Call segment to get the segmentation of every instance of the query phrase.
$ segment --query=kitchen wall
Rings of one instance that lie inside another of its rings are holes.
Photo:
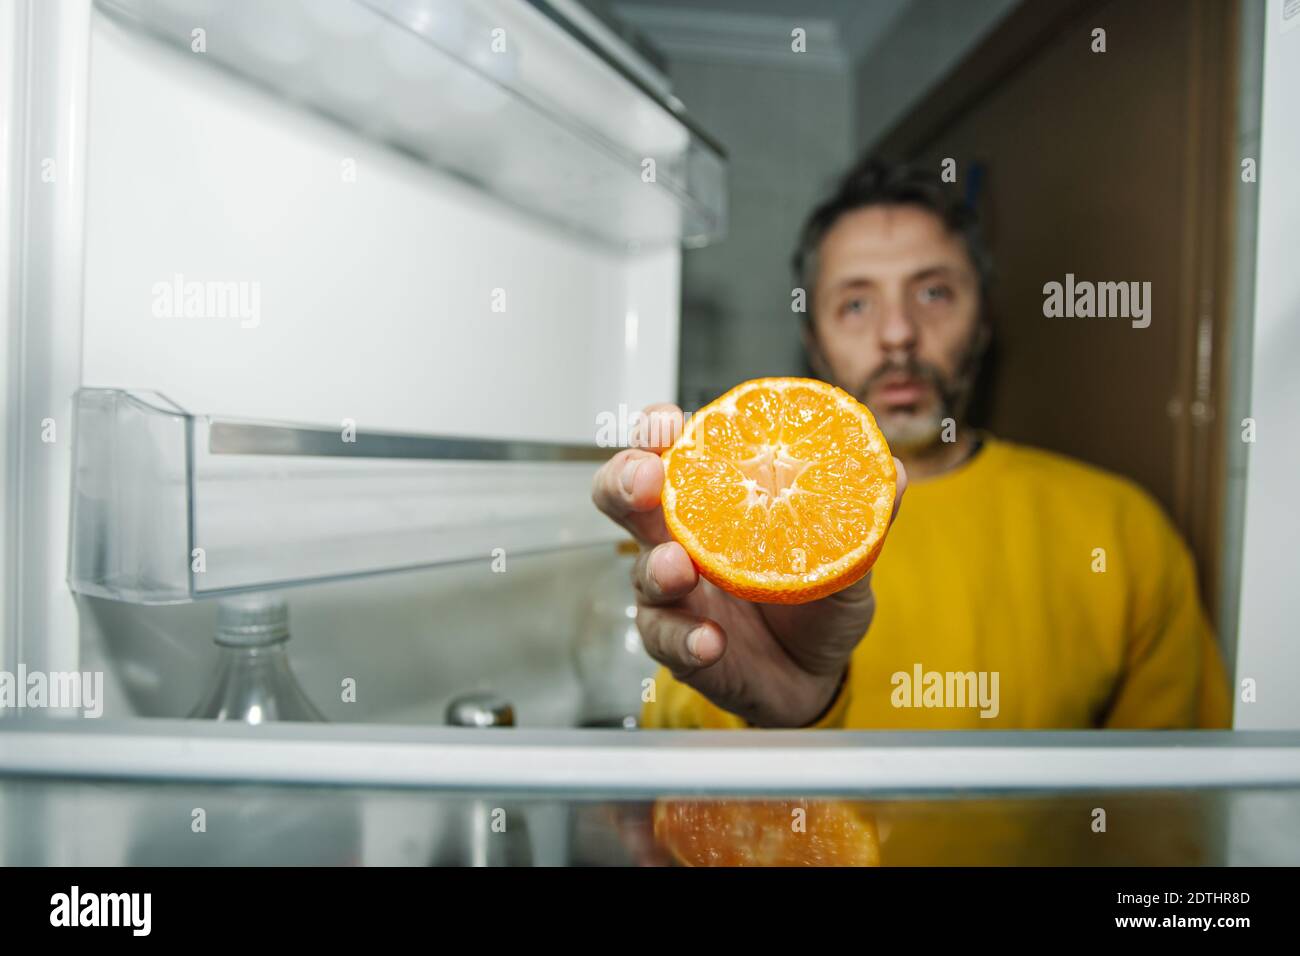
[[[867,150],[900,119],[1007,15],[1022,0],[912,0],[904,9],[887,34],[865,52],[854,73],[855,121],[854,142],[859,149]]]
[[[803,368],[798,316],[790,310],[793,281],[788,261],[804,216],[852,156],[851,83],[848,73],[753,64],[713,63],[697,60],[669,60],[675,92],[728,149],[730,156],[730,229],[726,242],[684,254],[679,392],[684,407],[698,407],[740,381],[762,375],[798,374]]]

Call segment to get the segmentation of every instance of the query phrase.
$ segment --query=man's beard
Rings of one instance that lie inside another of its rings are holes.
[[[955,438],[955,424],[962,422],[967,411],[978,365],[980,346],[977,338],[968,349],[951,377],[946,376],[935,366],[911,356],[904,358],[891,357],[866,380],[856,393],[856,397],[871,409],[881,430],[893,451],[915,452],[932,446],[942,438],[948,419],[953,422],[952,434]],[[877,410],[868,400],[868,396],[884,377],[900,374],[929,385],[935,400],[929,407],[912,410]]]

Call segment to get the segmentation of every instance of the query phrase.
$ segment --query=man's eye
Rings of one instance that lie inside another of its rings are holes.
[[[919,293],[919,298],[922,303],[927,304],[942,301],[947,301],[952,299],[952,291],[948,286],[940,284],[924,286]]]
[[[840,316],[859,316],[865,314],[868,310],[867,304],[865,300],[861,298],[854,298],[844,302],[841,306],[840,311]]]

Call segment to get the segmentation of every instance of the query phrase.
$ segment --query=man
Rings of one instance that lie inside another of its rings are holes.
[[[668,536],[658,503],[664,475],[655,448],[623,450],[599,471],[592,493],[597,506],[642,542],[635,573],[639,628],[648,653],[661,663],[655,700],[643,709],[646,727],[986,728],[1009,729],[1229,727],[1231,710],[1225,673],[1198,596],[1190,553],[1152,498],[1133,483],[1062,456],[1005,442],[967,427],[964,418],[973,380],[991,332],[984,304],[991,270],[972,212],[948,198],[935,175],[868,161],[850,172],[807,222],[795,264],[811,302],[804,338],[814,372],[870,406],[900,463],[900,483],[909,489],[873,573],[851,588],[807,606],[783,607],[745,603],[700,579],[684,550]],[[667,404],[646,410],[660,420],[645,433],[674,439],[681,427],[681,411]]]

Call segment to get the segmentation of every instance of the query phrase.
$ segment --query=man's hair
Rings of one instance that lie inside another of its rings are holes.
[[[865,207],[896,205],[908,205],[924,209],[936,215],[950,232],[961,236],[977,273],[982,304],[986,303],[989,286],[992,280],[992,258],[984,240],[977,213],[969,204],[955,195],[940,181],[937,169],[923,169],[907,164],[887,162],[868,155],[843,176],[830,196],[814,209],[805,223],[793,261],[796,280],[805,291],[811,307],[818,252],[822,240],[842,215]],[[805,321],[811,322],[811,308],[805,312]]]

